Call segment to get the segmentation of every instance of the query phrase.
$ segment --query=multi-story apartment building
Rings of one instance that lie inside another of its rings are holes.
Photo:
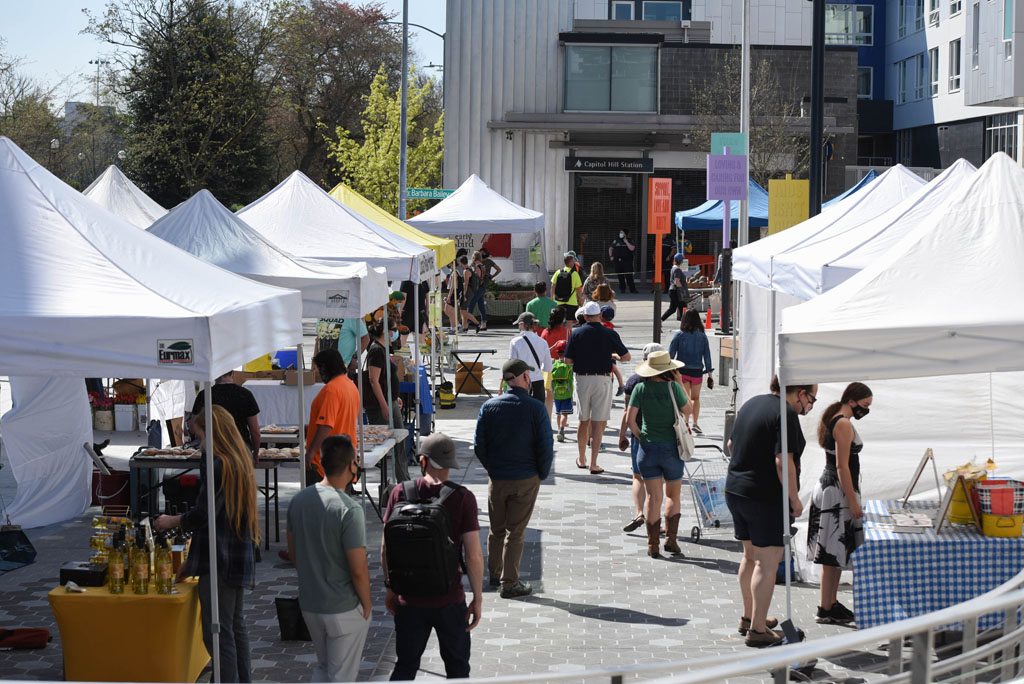
[[[709,150],[693,142],[700,124],[694,113],[697,92],[711,86],[729,53],[736,53],[741,37],[742,0],[502,0],[498,2],[447,0],[445,186],[452,187],[474,172],[508,198],[546,213],[545,252],[557,261],[567,248],[582,253],[585,263],[607,259],[607,248],[622,228],[636,237],[646,230],[646,179],[652,175],[673,178],[673,211],[692,208],[705,200],[705,156]],[[793,130],[806,132],[809,122],[811,4],[803,0],[753,0],[752,16],[753,61],[768,63],[788,103],[794,103]],[[838,44],[827,51],[825,123],[835,149],[829,164],[827,196],[843,189],[843,167],[857,158],[857,48]],[[577,171],[568,159],[589,157],[630,160],[626,167],[602,173]],[[693,234],[694,252],[710,255],[721,241],[720,230]],[[640,241],[638,271],[653,261],[652,243]]]

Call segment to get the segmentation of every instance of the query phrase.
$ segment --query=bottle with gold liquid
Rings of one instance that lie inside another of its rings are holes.
[[[156,538],[155,543],[155,566],[154,583],[157,594],[172,594],[175,573],[170,550],[168,547],[167,540],[163,534],[159,534]]]
[[[125,580],[125,560],[120,541],[120,536],[114,538],[113,546],[108,554],[108,589],[110,594],[121,594],[124,592]]]
[[[176,573],[181,565],[185,562],[186,556],[186,539],[180,527],[176,532],[171,547],[171,554],[173,571]]]
[[[135,548],[132,555],[132,589],[135,594],[147,594],[149,590],[150,568],[150,556],[145,537],[141,528],[139,528],[136,537]]]

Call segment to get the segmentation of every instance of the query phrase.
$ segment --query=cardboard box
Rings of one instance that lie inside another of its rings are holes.
[[[306,386],[312,385],[321,382],[317,372],[315,371],[303,371],[303,385]],[[298,372],[293,370],[284,371],[284,380],[283,384],[287,386],[297,386],[298,382]]]
[[[480,362],[474,362],[468,366],[463,364],[459,364],[456,370],[456,378],[454,387],[459,390],[459,394],[470,394],[483,393],[484,390],[478,379],[483,376],[483,364]],[[472,374],[469,373],[470,369],[472,369]]]
[[[234,383],[238,385],[242,385],[249,380],[276,380],[280,381],[284,379],[286,371],[280,370],[272,370],[270,371],[256,371],[252,372],[240,371],[233,371],[233,375]]]

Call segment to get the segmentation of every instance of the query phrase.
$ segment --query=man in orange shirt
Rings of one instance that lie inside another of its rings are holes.
[[[360,401],[358,388],[347,376],[344,363],[337,349],[326,349],[313,356],[313,363],[325,384],[312,402],[307,433],[306,456],[306,486],[312,486],[323,479],[323,471],[320,464],[320,447],[327,437],[344,433],[349,436],[353,444],[357,443],[356,431]]]

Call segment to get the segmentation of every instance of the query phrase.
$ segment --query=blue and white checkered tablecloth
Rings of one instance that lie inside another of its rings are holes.
[[[931,612],[977,597],[1010,579],[1024,568],[1024,538],[997,538],[984,536],[972,526],[944,525],[940,534],[930,528],[921,533],[895,533],[882,517],[901,509],[900,501],[865,501],[865,542],[852,554],[855,610],[858,628],[868,628]],[[935,515],[937,502],[911,502],[908,510]],[[984,629],[1001,623],[1001,614],[982,617],[979,627]]]

